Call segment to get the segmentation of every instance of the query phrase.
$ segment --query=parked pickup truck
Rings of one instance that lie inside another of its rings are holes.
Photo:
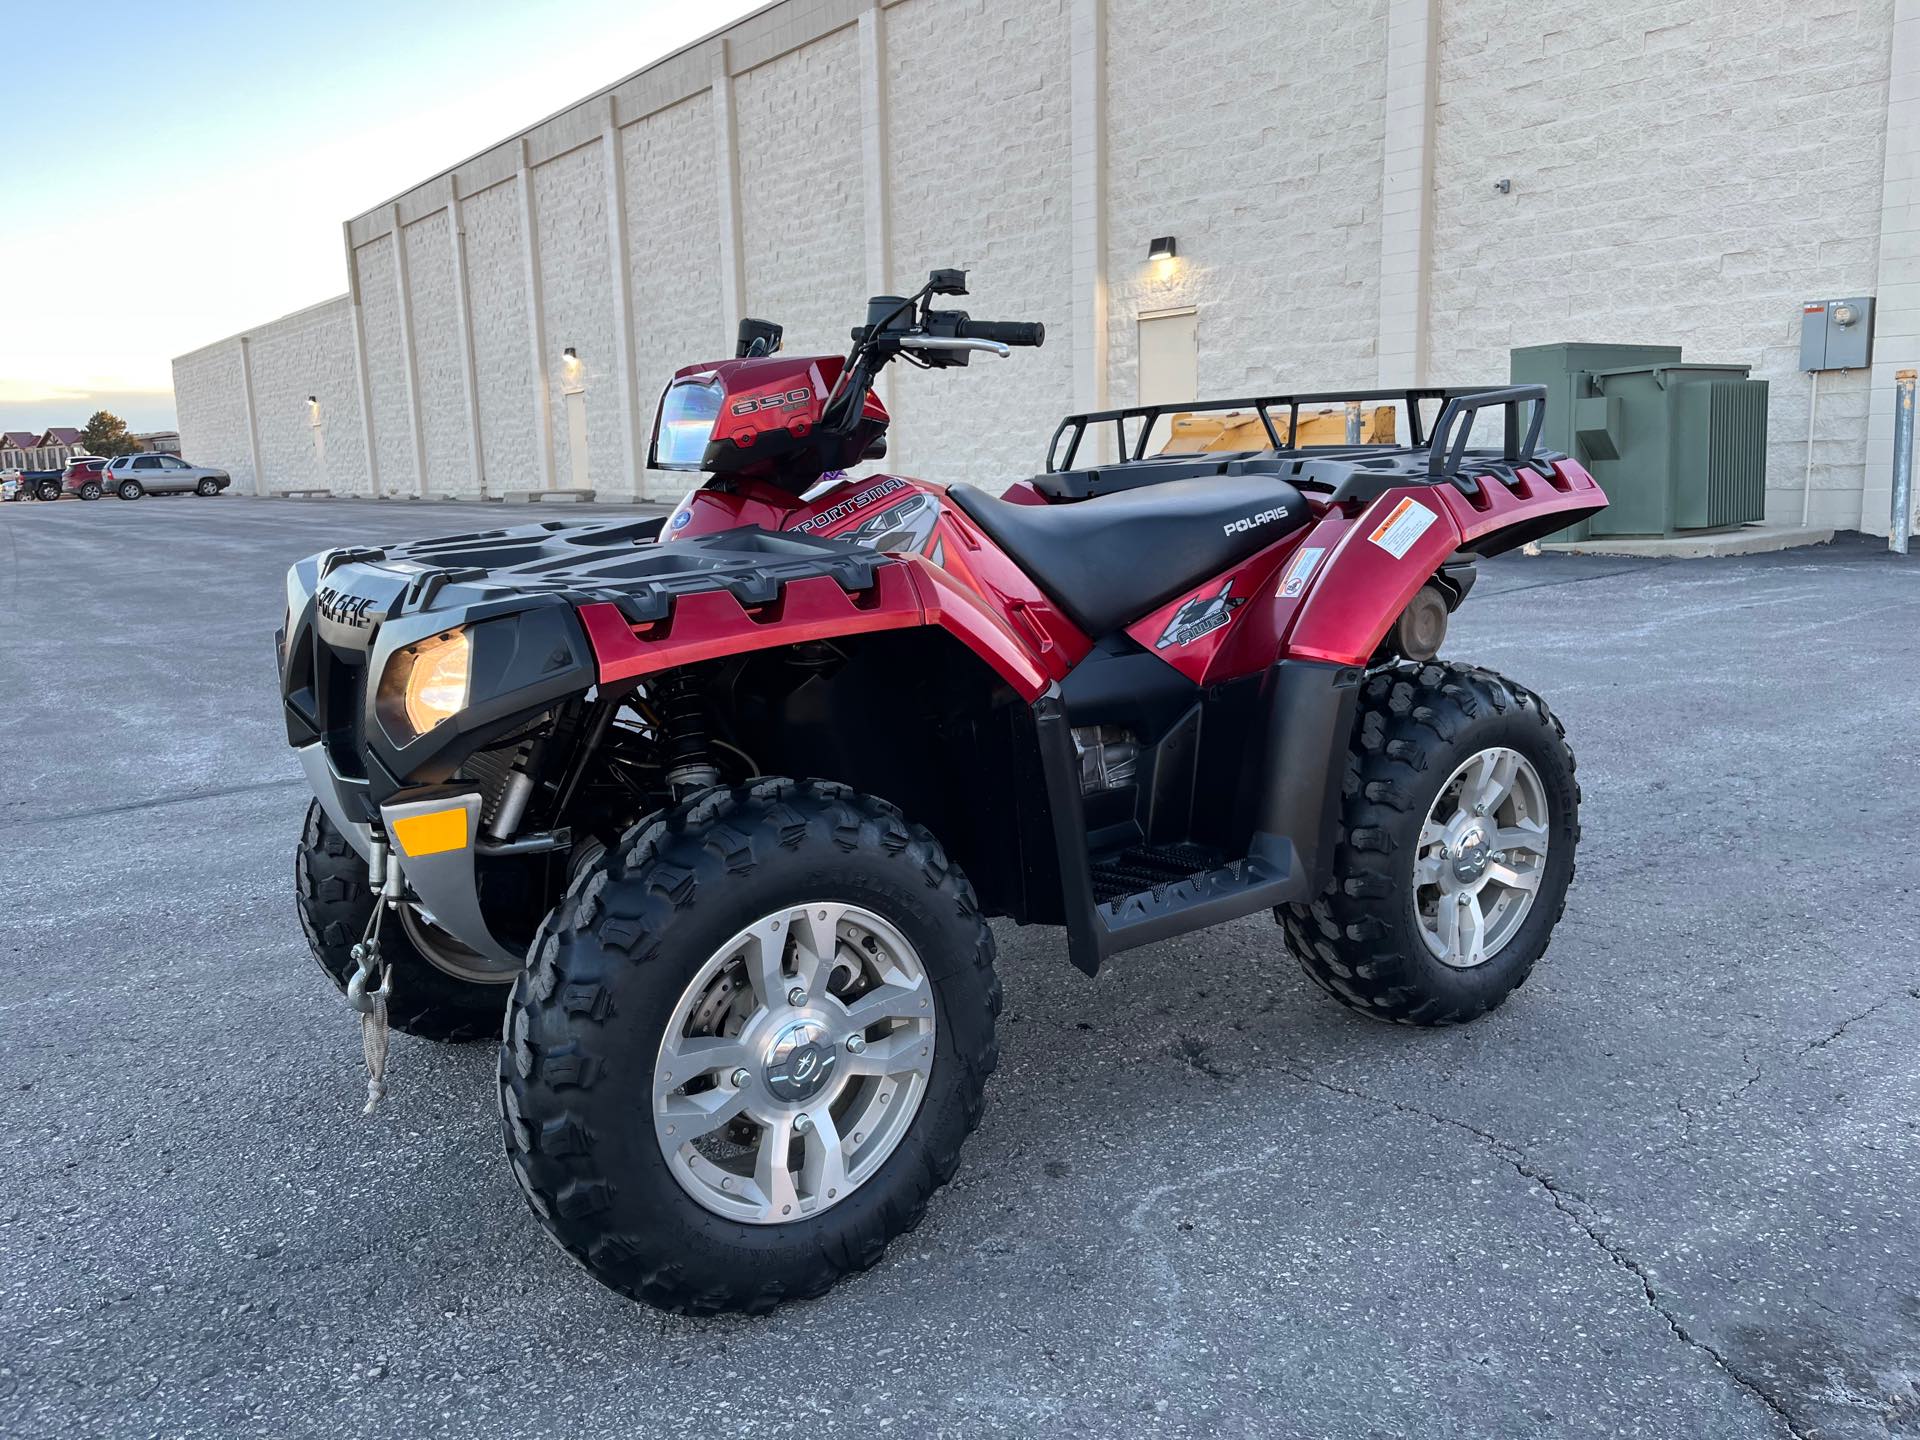
[[[16,501],[34,499],[57,500],[61,494],[63,471],[58,470],[40,471],[10,471],[0,474],[0,501]]]

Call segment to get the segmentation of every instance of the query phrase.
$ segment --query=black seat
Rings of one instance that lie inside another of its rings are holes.
[[[950,499],[987,533],[1084,632],[1096,639],[1115,631],[1305,524],[1311,518],[1306,501],[1294,486],[1271,476],[1186,479],[1070,503],[1028,505],[1005,501],[962,483],[948,487]]]

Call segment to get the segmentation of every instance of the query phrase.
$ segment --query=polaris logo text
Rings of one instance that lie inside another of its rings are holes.
[[[1223,527],[1223,534],[1230,536],[1245,532],[1274,521],[1286,518],[1288,511],[1286,507],[1281,506],[1227,523]]]
[[[367,613],[373,598],[353,596],[329,587],[323,587],[316,594],[316,608],[319,615],[332,623],[354,628],[366,628],[373,622]]]

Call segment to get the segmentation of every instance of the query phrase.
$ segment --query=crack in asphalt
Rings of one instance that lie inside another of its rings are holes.
[[[1852,1026],[1871,1017],[1880,1011],[1902,999],[1920,999],[1920,987],[1907,987],[1876,1002],[1868,1008],[1846,1018],[1835,1028],[1825,1035],[1806,1044],[1801,1051],[1801,1058],[1834,1043]]]
[[[158,796],[108,805],[64,811],[4,817],[4,824],[11,827],[53,824],[275,789],[303,787],[308,783],[303,779],[296,778],[247,783]]]
[[[1811,1432],[1800,1427],[1782,1401],[1737,1367],[1715,1346],[1692,1333],[1670,1306],[1661,1299],[1644,1267],[1600,1230],[1594,1207],[1575,1191],[1564,1188],[1514,1144],[1471,1123],[1405,1102],[1328,1081],[1306,1070],[1280,1062],[1274,1068],[1300,1082],[1340,1096],[1380,1106],[1473,1136],[1492,1154],[1545,1194],[1552,1205],[1616,1266],[1638,1283],[1646,1306],[1664,1321],[1672,1335],[1686,1346],[1708,1357],[1725,1376],[1768,1408],[1794,1440],[1811,1440]]]
[[[1920,999],[1920,987],[1903,987],[1902,989],[1875,1002],[1864,1009],[1848,1016],[1826,1034],[1802,1043],[1794,1059],[1799,1060],[1838,1041],[1852,1027],[1903,999]],[[1738,1088],[1721,1104],[1710,1107],[1708,1112],[1743,1101],[1747,1096],[1767,1075],[1767,1068],[1754,1060],[1754,1045],[1742,1047],[1742,1065],[1752,1071]],[[1680,1104],[1681,1111],[1688,1116],[1687,1133],[1690,1137],[1693,1113]]]

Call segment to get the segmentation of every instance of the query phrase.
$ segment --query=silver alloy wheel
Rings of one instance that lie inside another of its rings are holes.
[[[416,950],[436,968],[457,979],[478,984],[507,984],[516,979],[524,967],[522,962],[493,959],[472,949],[441,927],[431,912],[414,903],[405,903],[397,907],[402,928]]]
[[[1546,868],[1551,818],[1544,786],[1531,761],[1510,747],[1489,747],[1469,757],[1447,778],[1421,827],[1414,868],[1413,914],[1430,952],[1445,965],[1466,970],[1487,962],[1512,940],[1529,914]]]
[[[871,911],[838,901],[812,901],[768,914],[737,933],[706,962],[683,992],[666,1028],[656,1061],[651,1106],[655,1137],[677,1182],[706,1210],[749,1224],[782,1224],[818,1216],[873,1177],[905,1136],[926,1094],[936,1046],[936,1009],[932,984],[915,949],[894,925]]]

